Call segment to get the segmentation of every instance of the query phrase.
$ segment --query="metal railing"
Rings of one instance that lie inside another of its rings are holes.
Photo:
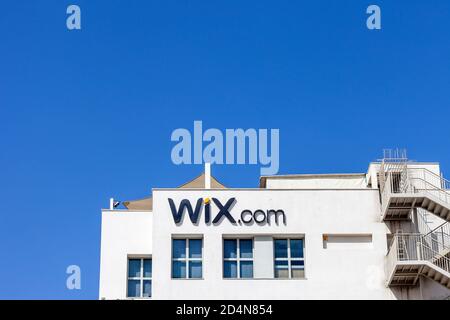
[[[398,240],[394,237],[392,240],[388,249],[388,252],[386,256],[385,269],[385,274],[389,277],[393,271],[396,264],[399,259],[398,258]]]
[[[379,174],[380,184],[380,190],[382,205],[383,212],[384,212],[389,203],[389,199],[392,194],[405,193],[409,193],[413,190],[412,186],[408,177],[408,171],[406,159],[399,159],[391,160],[387,159],[382,162]]]
[[[441,176],[434,173],[424,168],[408,168],[408,176],[411,183],[412,189],[414,193],[420,192],[424,192],[431,195],[436,198],[446,203],[450,204],[450,182]]]
[[[421,260],[429,261],[430,262],[434,265],[441,269],[450,274],[450,259],[438,253],[431,248],[420,242],[419,247],[421,256]]]
[[[450,223],[446,222],[430,231],[423,236],[426,243],[435,251],[441,253],[446,252],[450,252]]]
[[[442,176],[435,173],[425,168],[408,168],[408,171],[411,178],[419,178],[424,181],[426,181],[431,185],[439,189],[441,189],[449,191],[450,189],[450,181],[446,179]]]
[[[386,270],[389,275],[398,261],[409,261],[413,262],[422,261],[427,261],[440,268],[450,274],[450,259],[447,257],[442,255],[431,247],[429,245],[423,235],[417,234],[395,234],[392,240],[386,259]]]
[[[450,181],[424,168],[408,168],[406,163],[397,162],[399,163],[383,163],[380,172],[380,189],[383,213],[389,203],[389,199],[392,194],[411,193],[424,193],[430,196],[450,205]]]
[[[418,233],[426,235],[432,231],[432,229],[429,224],[430,224],[430,222],[427,217],[431,214],[426,210],[421,208],[417,208],[416,210],[417,214],[417,219],[416,224]]]

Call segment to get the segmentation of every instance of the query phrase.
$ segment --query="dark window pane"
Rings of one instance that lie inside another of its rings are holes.
[[[286,258],[288,257],[287,246],[287,240],[283,239],[277,239],[279,240],[274,240],[275,254],[275,258]]]
[[[224,278],[237,278],[237,262],[235,261],[224,261]]]
[[[303,269],[304,267],[304,261],[300,260],[292,260],[291,262],[291,266],[292,268]]]
[[[230,240],[226,239],[228,240],[224,240],[224,258],[237,258],[237,240]]]
[[[202,262],[200,261],[190,261],[189,264],[189,278],[202,278]]]
[[[127,296],[130,297],[140,297],[140,280],[128,280],[128,292]]]
[[[173,261],[172,266],[172,278],[186,278],[186,262],[184,261]]]
[[[253,262],[251,261],[241,261],[240,264],[240,277],[243,278],[253,278]]]
[[[286,260],[276,260],[275,263],[275,267],[284,268],[288,268],[288,261]]]
[[[291,277],[294,278],[303,278],[305,277],[304,268],[304,261],[297,261],[293,260],[295,261],[291,261]]]
[[[239,241],[240,245],[240,257],[243,258],[251,258],[253,257],[252,248],[253,244],[253,240],[249,239],[244,239]]]
[[[144,277],[152,278],[152,260],[150,259],[144,259]]]
[[[189,258],[202,258],[202,240],[200,239],[190,239],[189,242]]]
[[[151,293],[152,281],[150,280],[144,280],[143,283],[143,297],[151,297]]]
[[[294,258],[303,258],[303,240],[299,239],[291,239],[290,241],[291,257]]]
[[[140,277],[141,275],[141,259],[129,259],[128,272],[128,277]]]
[[[275,261],[275,278],[289,278],[288,261]]]
[[[173,258],[186,258],[186,240],[184,239],[173,239],[173,249],[172,247],[173,253]]]

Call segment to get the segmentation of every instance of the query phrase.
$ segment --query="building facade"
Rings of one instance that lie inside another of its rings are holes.
[[[366,173],[355,174],[303,175],[285,175],[260,177],[260,188],[250,189],[227,188],[210,176],[209,171],[179,188],[167,189],[153,188],[151,197],[139,200],[123,202],[124,209],[117,209],[113,200],[109,208],[102,211],[100,282],[99,299],[448,299],[450,295],[450,185],[442,178],[438,163],[411,162],[401,157],[387,158],[370,164]]]

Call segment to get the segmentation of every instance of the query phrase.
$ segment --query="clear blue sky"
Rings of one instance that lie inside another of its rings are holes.
[[[0,298],[29,298],[96,299],[98,295],[100,240],[100,208],[108,206],[108,198],[131,199],[148,195],[152,187],[174,187],[197,175],[202,166],[176,166],[172,164],[170,134],[176,128],[192,128],[193,120],[202,120],[206,128],[280,128],[280,173],[365,172],[369,161],[379,158],[385,147],[407,147],[411,158],[427,161],[440,161],[444,172],[450,175],[450,146],[450,4],[448,0],[424,1],[311,1],[119,1],[55,0],[51,1],[9,0],[0,5],[0,209]],[[259,166],[213,166],[213,174],[230,187],[253,187],[258,185]],[[75,263],[82,268],[82,291],[67,291],[65,268]],[[79,4],[82,11],[82,31],[68,31],[65,22],[67,5]],[[379,4],[382,10],[382,31],[369,31],[365,25],[368,4]]]

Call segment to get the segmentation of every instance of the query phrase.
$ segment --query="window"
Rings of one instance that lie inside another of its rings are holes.
[[[223,262],[223,278],[253,278],[253,239],[224,239]]]
[[[202,239],[172,239],[172,278],[189,279],[197,279],[202,278]]]
[[[303,239],[274,239],[274,268],[275,278],[304,278],[304,243]]]
[[[144,298],[151,297],[152,279],[152,260],[147,258],[129,258],[128,261],[127,293],[127,297],[134,298]]]

